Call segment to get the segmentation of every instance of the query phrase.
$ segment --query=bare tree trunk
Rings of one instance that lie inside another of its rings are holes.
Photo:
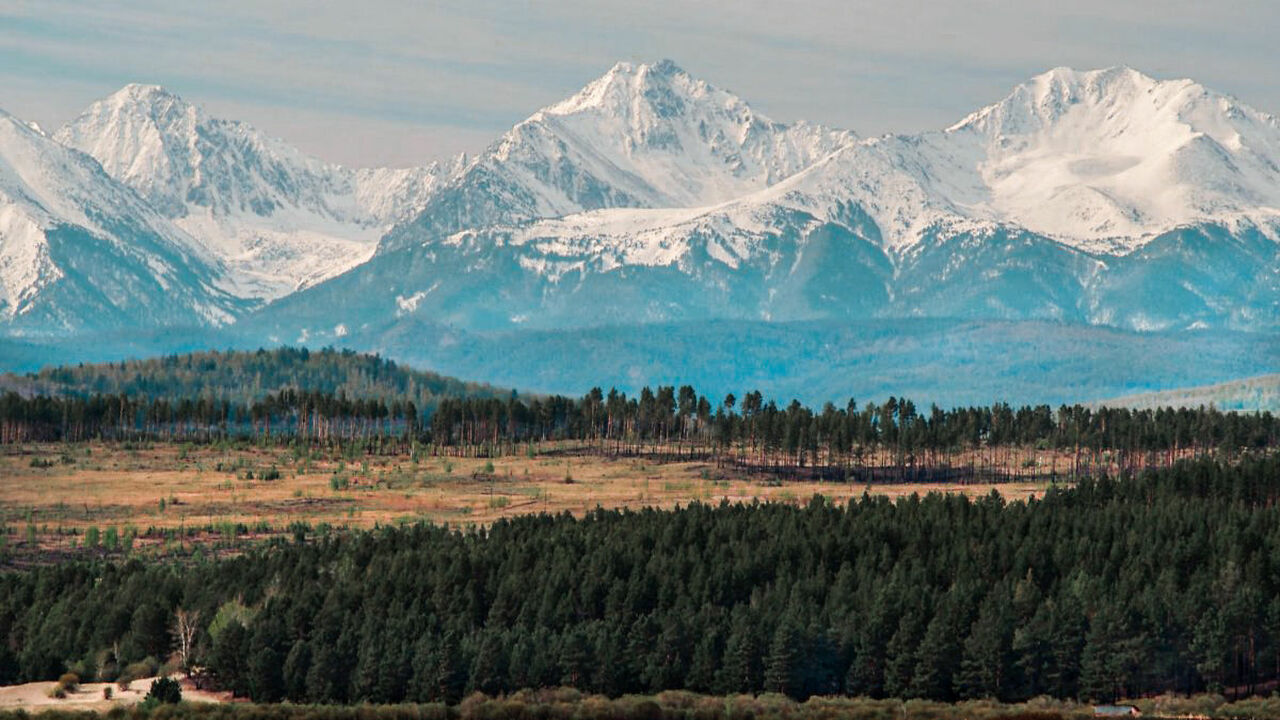
[[[172,632],[176,641],[180,665],[183,672],[190,678],[191,673],[195,639],[198,632],[200,614],[198,610],[188,612],[179,607],[175,612]]]

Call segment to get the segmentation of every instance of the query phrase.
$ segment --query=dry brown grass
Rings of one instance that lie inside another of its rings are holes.
[[[1013,500],[1043,493],[1047,482],[960,485],[935,483],[868,486],[848,483],[786,482],[724,470],[705,462],[657,463],[640,458],[613,459],[595,456],[511,456],[493,459],[400,456],[363,458],[353,463],[334,458],[300,460],[281,448],[225,450],[159,444],[136,450],[95,443],[87,446],[35,445],[9,448],[0,459],[0,520],[15,534],[31,524],[39,528],[43,541],[70,545],[72,528],[81,539],[88,528],[171,528],[242,523],[251,527],[262,521],[279,530],[296,521],[356,527],[420,520],[454,524],[485,524],[506,516],[540,512],[580,514],[595,508],[671,507],[692,502],[804,502],[817,493],[841,502],[869,491],[894,497],[932,491],[984,495],[994,490]],[[248,469],[256,476],[273,465],[281,475],[277,480],[246,479]],[[52,467],[32,467],[33,458],[52,462]],[[348,488],[334,489],[334,478],[346,478]]]

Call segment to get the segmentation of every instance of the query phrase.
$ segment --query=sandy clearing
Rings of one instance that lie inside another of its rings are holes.
[[[115,706],[129,706],[140,702],[146,695],[156,677],[135,680],[128,690],[122,690],[114,683],[84,683],[74,693],[69,693],[65,699],[51,698],[48,693],[57,685],[52,681],[28,683],[19,685],[0,686],[0,709],[25,709],[34,712],[50,709],[107,710]],[[231,702],[230,694],[197,690],[191,682],[178,675],[174,675],[182,684],[183,700],[195,702]],[[108,687],[112,688],[113,696],[111,700],[104,700],[103,689]]]

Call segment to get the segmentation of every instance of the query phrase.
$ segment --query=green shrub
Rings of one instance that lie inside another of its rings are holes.
[[[143,701],[157,704],[176,704],[182,701],[181,685],[174,679],[167,677],[158,677],[152,684],[148,693]]]

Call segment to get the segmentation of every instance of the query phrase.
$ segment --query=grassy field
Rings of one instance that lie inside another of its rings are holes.
[[[574,447],[544,447],[538,452],[492,459],[420,456],[362,457],[354,461],[335,457],[313,457],[278,448],[241,447],[237,449],[161,444],[137,445],[11,445],[0,458],[0,523],[7,527],[9,544],[29,541],[33,532],[44,549],[80,547],[97,531],[100,545],[110,531],[150,538],[165,530],[248,526],[250,536],[283,532],[294,522],[354,527],[421,521],[458,525],[483,524],[512,515],[543,512],[580,514],[595,508],[669,507],[692,502],[805,502],[816,493],[840,501],[868,492],[893,496],[936,491],[983,495],[995,489],[1010,500],[1043,493],[1046,481],[995,484],[860,484],[787,481],[726,470],[705,462],[656,463],[636,458],[618,459],[572,453]]]

